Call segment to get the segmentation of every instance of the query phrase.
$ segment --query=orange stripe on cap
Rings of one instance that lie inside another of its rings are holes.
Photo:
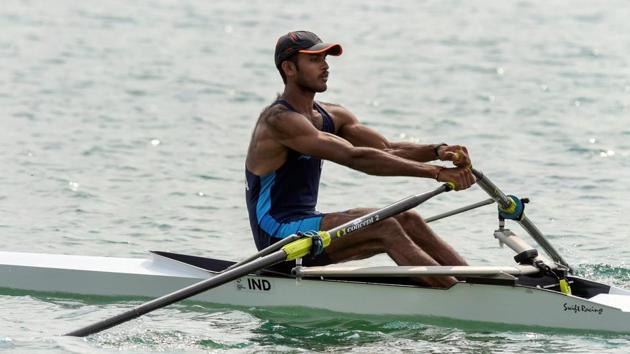
[[[338,52],[334,54],[331,53],[330,55],[337,56],[341,55],[343,52],[341,45],[337,44],[332,44],[324,48],[317,50],[313,50],[303,49],[299,50],[299,53],[310,54],[318,54],[323,53],[329,51],[333,48],[336,47],[338,48]]]

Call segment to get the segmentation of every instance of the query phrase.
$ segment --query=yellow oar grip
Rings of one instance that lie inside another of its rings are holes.
[[[292,242],[281,248],[287,255],[286,261],[289,261],[304,257],[309,254],[312,246],[312,241],[311,237],[305,237],[298,240]],[[319,231],[318,234],[322,239],[324,248],[331,244],[331,238],[330,234],[326,231]]]

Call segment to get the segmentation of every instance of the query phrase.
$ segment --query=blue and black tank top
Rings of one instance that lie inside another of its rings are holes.
[[[319,218],[315,218],[319,213],[316,208],[322,164],[321,159],[288,149],[286,161],[280,168],[264,176],[259,176],[252,173],[246,168],[247,187],[246,192],[246,199],[251,227],[255,237],[261,232],[276,238],[283,238],[308,226],[315,227],[312,222],[304,222],[313,217],[316,224],[319,228]],[[322,131],[334,134],[335,130],[334,123],[331,117],[318,102],[314,102],[314,107],[323,117]],[[295,111],[286,100],[277,100],[272,105],[281,104],[291,111]]]

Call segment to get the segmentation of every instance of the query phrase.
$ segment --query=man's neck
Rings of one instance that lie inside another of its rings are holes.
[[[306,91],[300,88],[293,85],[286,85],[283,94],[279,97],[289,102],[290,105],[298,112],[310,117],[312,113],[313,109],[313,104],[314,100],[315,92],[310,91]]]

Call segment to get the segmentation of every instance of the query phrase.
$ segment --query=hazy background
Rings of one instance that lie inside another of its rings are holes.
[[[0,14],[0,249],[10,251],[141,257],[151,248],[235,260],[254,252],[244,201],[244,160],[249,137],[258,114],[284,88],[272,61],[276,38],[291,30],[308,29],[345,47],[343,56],[330,58],[329,90],[317,99],[340,103],[392,140],[466,144],[476,166],[507,192],[532,198],[528,213],[563,255],[581,274],[623,286],[630,286],[627,216],[630,174],[630,39],[629,8],[626,1],[515,2],[419,1],[381,2],[185,1],[2,1]],[[106,351],[289,350],[368,351],[392,350],[456,352],[510,351],[624,351],[629,337],[594,337],[495,331],[488,334],[475,330],[390,320],[357,322],[311,316],[300,322],[290,314],[182,305],[95,339],[79,342],[57,337],[60,329],[77,327],[64,318],[81,318],[82,301],[0,294],[0,348],[18,351]],[[324,168],[319,206],[322,212],[381,205],[434,188],[436,182],[420,179],[371,177],[328,162]],[[497,227],[495,210],[490,207],[433,224],[435,229],[473,264],[512,264],[512,253],[498,248],[491,232]],[[439,196],[416,210],[427,216],[487,198],[477,186],[468,191]],[[116,312],[134,303],[90,304],[92,311]],[[378,257],[366,263],[390,263],[386,257]]]

